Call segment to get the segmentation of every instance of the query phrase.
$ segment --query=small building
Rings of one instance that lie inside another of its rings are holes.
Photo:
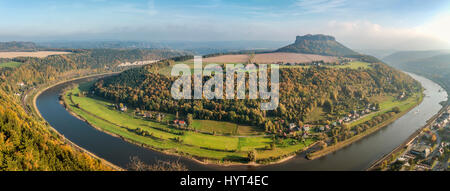
[[[304,125],[303,127],[303,131],[307,132],[308,131],[310,130],[310,126],[308,125]]]
[[[289,126],[289,130],[291,130],[291,131],[295,129],[296,128],[296,124],[294,123],[290,123]]]
[[[323,126],[321,126],[317,129],[321,132],[325,131],[325,127]]]
[[[428,157],[429,153],[430,155],[430,150],[429,146],[423,145],[417,145],[413,147],[410,152],[413,154],[424,157],[424,158]]]
[[[25,86],[26,85],[22,82],[20,82],[16,84],[21,87]]]

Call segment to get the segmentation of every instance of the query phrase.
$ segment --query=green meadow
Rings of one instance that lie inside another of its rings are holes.
[[[6,62],[4,63],[0,63],[0,68],[14,68],[18,67],[24,63],[16,62]]]

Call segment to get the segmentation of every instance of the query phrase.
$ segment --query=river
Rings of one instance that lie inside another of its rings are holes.
[[[401,144],[412,134],[418,129],[425,125],[427,120],[439,111],[442,107],[439,103],[448,99],[446,91],[438,91],[442,88],[437,84],[428,79],[414,74],[407,73],[420,82],[425,89],[425,96],[422,103],[415,108],[386,127],[346,147],[324,157],[314,160],[307,160],[303,155],[298,155],[291,159],[283,163],[256,167],[241,165],[243,166],[230,166],[206,165],[201,164],[189,159],[165,154],[140,147],[102,132],[95,129],[85,122],[71,115],[59,102],[58,97],[62,90],[68,83],[61,84],[48,89],[41,93],[38,97],[36,101],[37,108],[45,120],[54,128],[71,141],[102,158],[112,163],[125,168],[129,162],[130,156],[137,156],[143,161],[150,164],[154,163],[159,160],[178,160],[185,165],[190,170],[279,170],[283,171],[300,170],[365,170],[375,161],[391,151]],[[76,80],[77,83],[84,80]]]

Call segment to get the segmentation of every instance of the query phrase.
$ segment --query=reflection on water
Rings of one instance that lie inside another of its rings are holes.
[[[145,149],[117,138],[96,130],[86,123],[69,114],[58,101],[58,96],[62,89],[68,84],[62,84],[49,89],[42,93],[37,100],[37,106],[43,117],[58,131],[73,142],[99,156],[117,165],[124,167],[128,164],[130,156],[137,156],[147,163],[153,163],[159,160],[179,160],[187,166],[189,170],[363,170],[369,167],[375,161],[391,151],[406,140],[412,133],[426,124],[426,121],[439,111],[442,107],[439,103],[447,99],[447,93],[444,91],[438,91],[442,88],[437,84],[421,76],[410,74],[412,77],[421,82],[425,90],[425,96],[423,102],[418,106],[388,126],[358,141],[351,145],[331,154],[316,160],[310,161],[299,155],[288,161],[280,164],[258,167],[239,166],[225,167],[214,165],[202,165],[191,160],[174,156],[166,155],[158,152]]]

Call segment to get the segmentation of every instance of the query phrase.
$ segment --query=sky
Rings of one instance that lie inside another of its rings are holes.
[[[126,1],[108,0],[0,0],[0,41],[43,41],[64,40],[68,41],[103,40],[162,41],[236,41],[247,40],[294,41],[296,35],[315,34],[325,34],[335,36],[337,40],[354,49],[390,49],[409,50],[446,49],[450,48],[450,0],[370,0],[366,1],[356,0],[204,0],[130,0]]]

